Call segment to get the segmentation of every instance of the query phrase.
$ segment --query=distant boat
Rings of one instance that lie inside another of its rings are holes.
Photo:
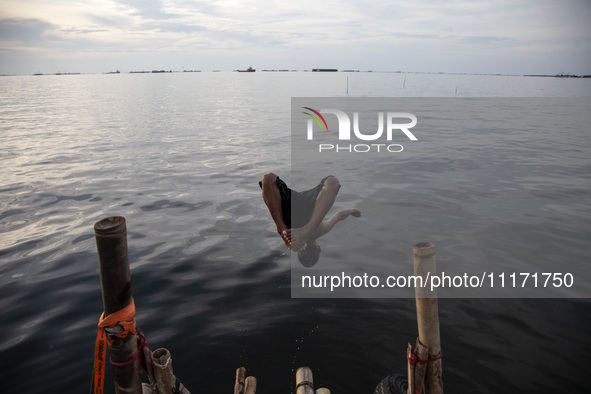
[[[257,70],[255,69],[250,66],[245,70],[238,70],[238,72],[254,72]]]

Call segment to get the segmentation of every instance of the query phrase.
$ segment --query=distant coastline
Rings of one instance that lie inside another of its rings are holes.
[[[560,73],[562,74],[550,75],[541,75],[531,74],[525,75],[523,76],[532,77],[545,77],[564,78],[591,78],[591,75],[580,75],[568,74]]]
[[[301,70],[293,69],[263,69],[262,72],[294,72],[337,73],[387,73],[410,74],[430,74],[453,75],[477,75],[500,76],[515,76],[532,77],[555,78],[569,78],[584,79],[591,78],[591,74],[580,75],[567,73],[551,74],[523,74],[479,73],[443,72],[400,71],[402,70],[390,71],[358,70],[359,69],[342,69],[314,68]],[[118,74],[145,74],[178,73],[201,73],[203,70],[160,70],[156,69],[151,71],[145,70],[131,70],[127,72],[122,72],[118,70],[99,73],[63,72],[48,73],[36,72],[32,74],[0,74],[0,76],[22,76],[26,75],[41,76],[59,76],[105,74],[109,75]],[[251,68],[252,71],[248,70],[227,70],[213,69],[208,72],[233,72],[237,71],[246,72],[252,72],[255,70]]]

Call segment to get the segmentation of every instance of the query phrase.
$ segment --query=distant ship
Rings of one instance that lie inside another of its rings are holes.
[[[257,70],[255,69],[250,66],[245,70],[238,70],[238,72],[254,72]]]

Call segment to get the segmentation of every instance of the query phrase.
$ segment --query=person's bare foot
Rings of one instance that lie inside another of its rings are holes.
[[[303,250],[306,246],[305,242],[304,245],[301,249],[299,244],[298,243],[295,247],[292,241],[292,229],[287,229],[283,231],[281,235],[284,240],[284,241],[289,248],[293,251],[298,251]]]
[[[288,237],[291,243],[291,249],[294,251],[300,251],[306,248],[308,240],[313,232],[305,227],[301,228],[293,229],[288,229],[283,233],[288,233]]]
[[[291,249],[291,235],[288,233],[289,229],[284,229],[282,230],[278,229],[277,231],[286,245],[287,247]]]
[[[339,211],[336,215],[337,215],[339,221],[341,221],[345,219],[349,216],[353,216],[358,218],[361,217],[361,213],[358,209],[352,208],[354,209],[348,209]]]

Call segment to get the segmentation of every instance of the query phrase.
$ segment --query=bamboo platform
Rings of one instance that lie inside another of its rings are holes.
[[[148,347],[144,336],[135,324],[135,309],[131,288],[131,280],[127,248],[127,232],[125,219],[121,217],[109,217],[96,223],[95,227],[103,303],[103,313],[99,321],[95,352],[94,367],[90,390],[91,394],[103,394],[106,377],[104,375],[108,348],[112,367],[116,394],[191,394],[173,373],[171,353],[163,347],[152,352]],[[436,293],[415,288],[418,329],[419,333],[414,350],[409,342],[407,350],[408,368],[406,375],[390,375],[377,384],[374,394],[443,394],[441,349],[437,297]],[[424,277],[436,275],[435,246],[428,242],[413,244],[414,275]],[[295,394],[331,394],[328,388],[315,388],[311,368],[301,367],[296,372]],[[233,394],[257,394],[257,379],[251,375],[247,377],[245,368],[241,367],[236,370]],[[140,370],[145,371],[150,383],[141,383]]]

